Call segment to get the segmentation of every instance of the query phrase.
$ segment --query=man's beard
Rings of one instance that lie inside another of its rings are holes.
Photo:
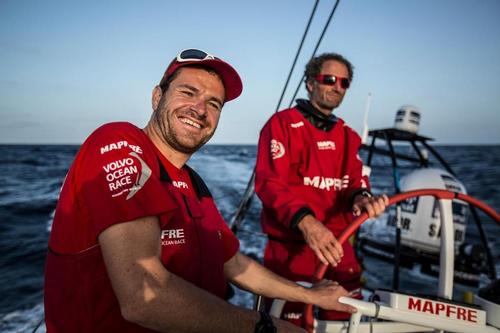
[[[337,95],[338,97],[338,99],[331,101],[323,99],[320,99],[318,103],[319,106],[326,109],[332,110],[338,107],[341,103],[343,99],[343,97],[339,95]]]
[[[161,138],[170,146],[174,149],[182,153],[188,154],[192,154],[198,150],[206,143],[210,140],[213,135],[214,135],[215,131],[211,133],[198,142],[193,145],[187,145],[186,143],[182,143],[182,138],[178,136],[172,126],[167,114],[167,118],[166,122],[162,116],[164,112],[160,110],[155,110],[155,119],[161,135]]]

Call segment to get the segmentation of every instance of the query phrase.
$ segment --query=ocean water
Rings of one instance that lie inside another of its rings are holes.
[[[0,332],[32,332],[43,318],[43,275],[45,255],[52,217],[61,184],[79,146],[51,145],[0,145],[0,266]],[[254,166],[256,151],[256,145],[208,145],[194,155],[189,164],[200,173],[207,183],[223,216],[229,221],[238,205]],[[470,195],[484,201],[499,212],[500,208],[500,146],[436,146],[437,151],[447,160]],[[242,251],[261,259],[265,238],[260,232],[258,218],[261,205],[258,199],[254,198],[253,203],[238,234]],[[373,258],[365,258],[367,284],[371,287],[390,287],[392,269],[390,265]],[[374,192],[394,193],[390,168],[388,159],[377,156],[374,161],[371,181]],[[414,270],[402,271],[401,288],[410,291],[426,289],[435,291],[436,279]],[[500,275],[500,226],[483,216],[484,227],[490,243],[498,275]],[[251,308],[253,300],[252,295],[238,291],[231,302]],[[469,223],[466,241],[478,241],[478,235],[473,223]],[[412,170],[408,163],[402,163],[401,170],[402,175]],[[399,147],[398,151],[404,151],[406,147]]]

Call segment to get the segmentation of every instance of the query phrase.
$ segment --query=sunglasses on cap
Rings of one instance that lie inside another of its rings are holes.
[[[325,74],[320,74],[316,76],[315,75],[315,80],[320,83],[323,84],[328,85],[332,85],[332,86],[337,84],[337,81],[340,81],[340,86],[344,89],[348,89],[350,86],[350,80],[347,78],[333,75]]]
[[[204,51],[197,49],[185,49],[178,54],[176,58],[176,62],[196,61],[209,60],[218,59],[218,58]]]

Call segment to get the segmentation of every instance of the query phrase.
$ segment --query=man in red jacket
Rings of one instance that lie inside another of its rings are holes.
[[[181,52],[169,65],[159,85],[153,89],[152,100],[153,115],[144,130],[125,122],[106,124],[97,129],[83,144],[64,182],[54,217],[46,263],[44,299],[47,333],[72,332],[130,332],[277,332],[304,332],[300,328],[262,313],[233,306],[223,300],[227,280],[253,292],[294,301],[303,300],[325,308],[354,310],[338,302],[338,296],[347,295],[347,291],[331,281],[307,289],[280,277],[238,252],[239,242],[227,227],[202,179],[186,163],[192,154],[210,139],[216,130],[223,105],[239,96],[242,90],[241,78],[228,63],[201,50],[189,49]]]
[[[353,77],[353,68],[349,61],[337,54],[327,53],[312,59],[306,66],[305,79],[309,100],[298,99],[296,106],[274,114],[262,129],[259,140],[255,184],[256,192],[263,204],[261,222],[263,231],[269,236],[264,259],[264,265],[277,273],[295,281],[309,281],[320,263],[331,265],[326,277],[332,278],[359,297],[361,270],[352,248],[349,244],[340,245],[336,238],[350,223],[353,215],[366,211],[370,217],[377,216],[385,210],[388,200],[385,195],[374,197],[369,191],[367,181],[362,175],[362,163],[358,155],[361,138],[339,118],[333,115],[333,110],[340,105]],[[301,321],[302,303],[287,303],[282,317],[297,324]],[[323,310],[320,317],[331,320],[346,319],[350,314]]]

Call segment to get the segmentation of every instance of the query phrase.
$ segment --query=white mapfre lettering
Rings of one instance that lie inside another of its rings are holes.
[[[170,229],[162,230],[161,235],[162,246],[168,245],[170,245],[185,244],[185,240],[184,229],[180,228],[178,229]]]
[[[334,150],[336,149],[335,144],[335,142],[331,141],[318,141],[317,144],[319,150]]]
[[[186,182],[180,181],[174,181],[172,182],[173,186],[174,186],[178,188],[182,188],[187,189],[189,188]]]
[[[118,150],[123,148],[128,147],[132,150],[137,153],[142,154],[142,150],[140,146],[134,145],[129,144],[128,142],[123,140],[124,141],[120,141],[106,145],[100,148],[100,151],[101,155],[113,150]]]
[[[298,128],[304,126],[304,125],[303,121],[301,121],[299,122],[290,124],[291,127],[294,128]]]
[[[334,191],[338,191],[347,188],[349,184],[349,176],[345,175],[342,179],[338,178],[325,177],[321,176],[308,177],[304,177],[304,186],[311,186],[323,190],[331,191],[329,190],[333,188]]]
[[[291,313],[284,313],[283,315],[285,319],[300,319],[302,317],[302,313],[293,313],[289,312]]]

